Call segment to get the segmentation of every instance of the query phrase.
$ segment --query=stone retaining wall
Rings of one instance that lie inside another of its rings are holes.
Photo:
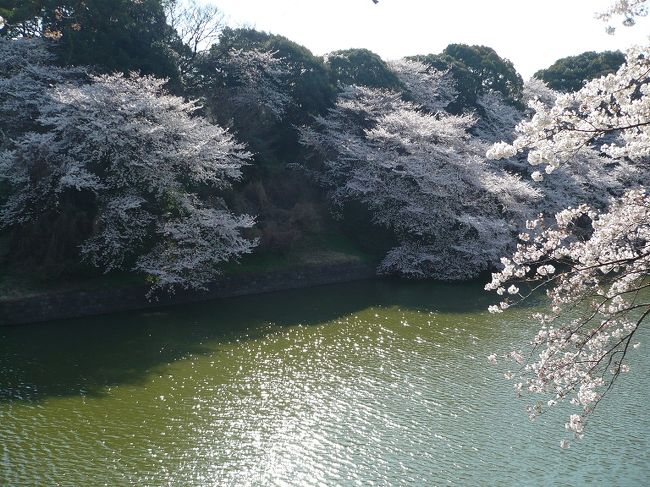
[[[145,296],[147,289],[143,287],[124,288],[55,293],[31,297],[0,301],[0,326],[13,325],[105,314],[115,312],[160,307],[178,304],[244,295],[248,295],[374,278],[376,274],[376,267],[372,264],[356,262],[322,265],[308,265],[301,267],[266,272],[224,276],[208,286],[208,291],[196,292],[179,290],[173,295],[162,294],[157,301],[148,301]]]

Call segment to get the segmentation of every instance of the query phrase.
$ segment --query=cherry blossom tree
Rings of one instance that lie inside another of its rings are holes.
[[[15,40],[0,37],[0,127],[2,139],[0,145],[7,143],[11,137],[33,128],[34,122],[38,115],[39,107],[48,102],[48,88],[63,83],[72,83],[79,82],[85,78],[85,72],[84,68],[66,67],[60,67],[54,64],[55,56],[47,49],[47,42],[42,39],[31,39],[23,38]]]
[[[532,418],[565,399],[580,409],[567,420],[566,428],[578,438],[582,436],[589,416],[620,375],[630,370],[626,358],[629,351],[640,346],[634,336],[650,312],[646,290],[650,250],[649,242],[650,200],[644,188],[650,154],[650,49],[636,46],[627,52],[625,64],[617,72],[589,82],[576,93],[558,95],[551,106],[538,99],[531,100],[532,118],[518,125],[514,141],[495,144],[487,154],[493,158],[510,157],[526,152],[529,164],[544,169],[532,173],[533,180],[542,181],[575,164],[600,168],[616,165],[633,173],[622,196],[613,196],[607,208],[597,208],[592,204],[579,204],[560,211],[553,217],[542,214],[528,222],[526,232],[522,232],[517,250],[511,257],[502,259],[502,270],[494,274],[487,288],[506,298],[490,311],[500,312],[540,289],[545,289],[550,302],[550,310],[536,315],[541,328],[530,344],[528,361],[522,351],[513,351],[510,357],[522,367],[515,385],[517,392],[541,393],[548,398],[528,407]],[[615,3],[609,14],[639,15],[645,1]],[[569,447],[569,440],[562,440],[561,447]]]
[[[645,17],[648,13],[648,0],[615,0],[606,11],[597,14],[597,17],[605,21],[609,21],[613,18],[622,16],[624,17],[623,24],[626,26],[631,26],[635,25],[637,17]],[[616,31],[612,26],[608,27],[608,32],[612,34]]]
[[[406,88],[413,101],[432,113],[441,112],[451,103],[455,100],[458,95],[455,82],[451,74],[447,71],[438,70],[429,65],[419,61],[404,59],[400,59],[389,63],[390,67]]]
[[[221,68],[224,76],[227,80],[226,92],[222,94],[222,98],[226,99],[240,110],[255,111],[264,116],[268,116],[276,120],[281,120],[283,115],[292,100],[284,86],[289,73],[289,69],[285,62],[273,52],[256,49],[245,50],[241,49],[230,49],[227,54]]]
[[[628,350],[640,346],[633,338],[639,326],[650,313],[650,301],[645,291],[648,287],[647,278],[650,268],[650,199],[642,189],[628,191],[622,198],[615,200],[607,211],[599,212],[586,205],[564,210],[551,218],[540,217],[527,223],[528,231],[519,235],[522,242],[512,257],[502,259],[503,270],[495,274],[486,288],[506,297],[498,306],[491,307],[491,312],[500,312],[540,289],[546,289],[552,306],[548,312],[535,314],[541,328],[532,341],[530,360],[526,363],[521,351],[512,352],[511,357],[522,366],[520,379],[514,384],[517,392],[541,393],[548,396],[546,407],[541,401],[528,408],[531,418],[541,414],[545,409],[565,400],[581,408],[578,414],[572,414],[566,428],[580,438],[590,414],[620,374],[629,371],[629,366],[625,361]]]
[[[598,147],[587,145],[573,155],[570,160],[553,170],[546,170],[543,175],[534,165],[528,163],[522,151],[499,154],[499,160],[504,168],[533,179],[538,182],[538,189],[542,191],[544,197],[536,203],[536,210],[545,214],[553,214],[569,206],[575,206],[588,201],[597,208],[605,208],[612,196],[621,196],[626,188],[640,184],[646,174],[642,164],[623,158],[614,159],[601,152]],[[479,96],[481,115],[472,132],[486,142],[509,141],[504,144],[498,144],[488,151],[488,156],[494,156],[494,150],[498,151],[500,147],[508,147],[517,137],[517,127],[520,123],[524,126],[527,117],[533,117],[542,106],[546,110],[551,110],[560,94],[549,88],[544,82],[531,78],[524,86],[523,101],[529,104],[529,108],[523,111],[505,102],[500,94],[494,93]]]
[[[530,202],[540,195],[520,178],[485,160],[484,151],[488,146],[468,133],[475,120],[473,115],[456,116],[440,111],[450,99],[448,90],[453,88],[443,74],[428,71],[422,64],[408,61],[393,64],[405,85],[413,90],[408,95],[413,101],[405,101],[398,92],[354,86],[346,87],[340,95],[336,105],[326,116],[317,118],[313,126],[302,130],[302,142],[324,161],[319,179],[331,189],[333,201],[339,205],[349,200],[358,200],[370,208],[375,223],[390,229],[398,237],[399,245],[390,251],[379,268],[380,272],[401,274],[413,277],[434,277],[442,279],[467,279],[495,264],[501,252],[513,245],[517,222],[528,212]],[[423,89],[429,83],[431,94]]]
[[[484,151],[497,140],[516,140],[515,128],[527,115],[497,92],[489,91],[479,97],[476,112],[460,116],[451,115],[444,110],[457,96],[454,79],[449,74],[417,61],[401,60],[389,63],[407,93],[348,85],[340,94],[335,108],[302,131],[302,141],[323,163],[317,178],[331,190],[332,199],[338,207],[351,200],[362,202],[370,211],[375,222],[395,234],[400,244],[388,253],[379,271],[415,277],[433,277],[445,279],[465,279],[497,264],[502,250],[514,247],[520,222],[541,212],[551,213],[584,201],[590,201],[603,208],[613,194],[622,194],[626,184],[640,174],[624,161],[615,164],[595,150],[586,151],[534,189],[519,178],[532,176],[529,166],[512,150],[506,161],[486,161]],[[559,95],[539,81],[533,81],[524,88],[524,97],[534,103],[550,107]],[[592,164],[600,159],[603,164]]]
[[[515,127],[524,117],[524,113],[520,109],[505,101],[503,95],[498,92],[488,92],[477,96],[477,122],[472,132],[482,140],[489,143],[493,143],[504,140],[511,140],[513,136]]]
[[[253,217],[232,215],[217,193],[241,176],[241,168],[252,156],[225,130],[193,115],[197,108],[196,104],[168,94],[163,90],[164,80],[132,73],[128,78],[119,74],[90,77],[90,83],[62,83],[46,91],[39,100],[37,127],[14,137],[0,154],[0,179],[9,185],[10,193],[0,211],[0,225],[5,228],[38,224],[63,212],[90,214],[91,224],[79,246],[81,259],[106,271],[126,268],[145,273],[156,288],[179,286],[199,289],[218,272],[218,265],[250,251],[256,243],[244,238],[241,231],[253,225]],[[14,103],[22,102],[25,96],[15,96]],[[12,86],[23,86],[16,81]]]
[[[545,173],[550,174],[584,148],[600,141],[606,141],[606,136],[618,136],[612,143],[601,143],[599,148],[604,154],[614,158],[626,157],[637,162],[650,155],[650,122],[647,115],[650,104],[648,96],[648,81],[650,77],[650,48],[634,47],[626,53],[626,63],[615,73],[589,82],[579,92],[563,94],[557,97],[553,106],[549,107],[537,99],[530,102],[535,114],[531,119],[517,127],[518,136],[514,144],[500,143],[490,149],[489,156],[496,158],[514,155],[525,148],[529,149],[528,162],[535,166],[543,166]],[[536,179],[544,178],[540,171]]]
[[[289,92],[291,68],[286,60],[273,51],[255,48],[244,49],[219,45],[200,55],[195,63],[195,70],[188,74],[186,81],[190,92],[202,100],[205,114],[209,119],[226,126],[230,126],[244,137],[268,127],[282,122],[293,101]]]

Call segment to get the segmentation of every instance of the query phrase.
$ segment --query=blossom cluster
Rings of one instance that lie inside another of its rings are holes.
[[[292,100],[285,87],[290,68],[282,58],[277,57],[277,53],[256,49],[245,50],[241,49],[232,49],[228,52],[226,61],[223,66],[224,74],[231,79],[227,82],[232,84],[232,79],[236,80],[235,84],[229,91],[227,96],[238,105],[248,109],[252,107],[261,107],[277,120],[281,119]]]
[[[515,386],[516,390],[550,395],[548,408],[565,399],[582,409],[580,414],[571,416],[566,428],[580,438],[588,416],[617,377],[630,369],[625,360],[630,346],[637,347],[634,336],[638,327],[650,312],[650,304],[644,291],[650,286],[646,279],[650,269],[650,198],[643,189],[636,189],[615,200],[607,211],[597,211],[586,205],[564,210],[551,219],[542,216],[527,223],[527,231],[520,236],[521,242],[512,257],[502,259],[503,270],[492,275],[492,280],[485,288],[506,297],[501,303],[490,308],[492,312],[501,312],[541,288],[545,289],[551,304],[550,312],[535,315],[541,327],[531,342],[531,358],[521,369],[520,379]],[[545,409],[538,405],[529,409],[533,417]],[[526,285],[526,292],[519,291],[521,283],[535,283]]]
[[[413,101],[422,107],[433,113],[442,111],[451,103],[456,100],[458,93],[456,87],[456,83],[451,74],[447,71],[436,70],[429,65],[418,61],[403,59],[390,61],[389,65],[391,69],[397,76],[407,89]]]
[[[408,90],[408,102],[399,92],[349,85],[340,94],[335,106],[326,116],[318,117],[313,126],[302,129],[302,142],[320,158],[323,166],[318,178],[331,190],[332,199],[337,205],[352,200],[360,201],[370,209],[374,222],[391,230],[400,244],[389,251],[379,268],[380,272],[401,274],[413,277],[434,277],[444,279],[463,279],[471,277],[497,263],[501,254],[514,246],[518,223],[528,214],[531,202],[539,199],[540,193],[516,175],[485,159],[486,142],[470,133],[476,121],[474,114],[452,115],[441,110],[457,94],[446,73],[427,69],[423,64],[409,61],[391,63]]]
[[[502,142],[495,145],[488,151],[488,157],[495,159],[510,157],[524,150],[528,151],[527,161],[534,166],[540,166],[543,170],[533,173],[533,179],[540,181],[544,178],[544,173],[550,174],[585,149],[594,146],[604,154],[612,158],[627,158],[633,161],[641,161],[650,156],[650,68],[650,47],[634,47],[626,52],[626,63],[615,73],[590,81],[578,92],[558,95],[551,107],[538,99],[531,100],[529,104],[534,113],[532,118],[516,126],[517,138],[511,143]]]
[[[12,87],[1,106],[9,116],[3,126],[22,120],[25,111],[36,111],[29,128],[12,135],[0,150],[0,181],[6,184],[8,192],[0,209],[0,228],[35,225],[62,212],[75,212],[93,215],[89,231],[80,245],[81,259],[108,272],[124,268],[142,272],[150,277],[156,288],[175,286],[200,288],[218,272],[218,265],[250,251],[256,243],[243,237],[241,232],[253,224],[252,217],[232,215],[218,196],[219,191],[241,176],[241,168],[252,156],[228,131],[195,115],[197,104],[169,94],[164,90],[165,80],[131,73],[128,77],[118,74],[87,77],[84,82],[66,82],[66,76],[59,76],[54,86],[36,85],[39,90],[36,107],[28,97],[33,90],[23,78],[46,71],[49,58],[45,50],[30,51],[32,59],[24,68],[4,73],[0,85]],[[0,54],[11,60],[26,46],[43,46],[34,41],[0,41]]]
[[[53,55],[46,47],[45,43],[39,39],[22,39],[16,40],[0,37],[0,119],[3,121],[1,135],[9,139],[18,134],[34,129],[40,106],[48,103],[49,88],[65,83],[79,83],[85,79],[85,69],[78,67],[62,67],[55,65]],[[9,142],[5,139],[0,144]]]
[[[636,24],[636,17],[645,17],[648,13],[648,0],[615,0],[611,6],[606,10],[597,14],[597,18],[605,21],[609,21],[615,17],[624,16],[623,25],[630,27]],[[607,31],[611,34],[615,32],[614,28],[610,26]]]
[[[582,437],[588,417],[619,375],[630,370],[626,360],[628,351],[639,346],[633,336],[650,311],[646,290],[650,263],[650,198],[645,191],[650,150],[650,47],[634,47],[627,51],[625,64],[615,73],[587,82],[580,91],[566,94],[550,93],[539,81],[527,98],[532,118],[517,124],[515,140],[495,143],[486,154],[491,159],[513,158],[526,153],[528,163],[535,168],[530,177],[542,186],[552,183],[554,190],[546,194],[556,201],[539,206],[539,217],[529,220],[514,254],[501,260],[502,269],[485,288],[505,298],[498,304],[490,307],[491,312],[499,313],[540,289],[545,289],[550,302],[550,311],[534,315],[541,327],[530,343],[530,357],[525,361],[519,351],[510,355],[521,368],[515,387],[517,393],[538,393],[550,396],[545,406],[541,401],[527,409],[532,418],[565,400],[580,408],[579,414],[572,414],[564,427],[576,437]],[[617,0],[610,10],[600,16],[606,20],[616,15],[624,15],[630,25],[635,16],[645,15],[646,0]],[[551,210],[570,198],[580,188],[581,203],[572,203],[550,218]],[[568,448],[569,440],[562,440],[561,447]],[[495,363],[496,357],[492,354],[487,360]]]

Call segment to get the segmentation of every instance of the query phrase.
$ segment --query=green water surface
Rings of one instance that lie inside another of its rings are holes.
[[[645,485],[650,477],[650,417],[647,413],[650,361],[645,342],[650,335],[642,331],[642,347],[632,353],[632,370],[601,405],[584,439],[565,451],[559,448],[566,410],[554,412],[531,424],[524,411],[525,402],[515,400],[511,383],[502,378],[507,365],[489,366],[486,356],[527,340],[535,331],[527,317],[533,309],[520,309],[494,317],[485,311],[490,300],[479,283],[457,285],[388,281],[370,281],[190,305],[153,312],[142,312],[0,329],[0,485],[143,486],[302,485]]]

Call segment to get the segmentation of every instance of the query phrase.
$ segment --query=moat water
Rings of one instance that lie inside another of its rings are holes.
[[[536,329],[529,317],[533,304],[495,317],[485,311],[491,300],[478,282],[458,285],[377,280],[181,306],[154,312],[140,312],[0,329],[0,485],[277,486],[346,485],[610,485],[625,486],[646,485],[650,475],[650,415],[646,412],[650,379],[650,333],[640,330],[642,347],[631,352],[631,370],[600,405],[582,441],[572,442],[570,450],[559,449],[560,440],[570,437],[563,427],[567,411],[557,410],[531,423],[524,412],[526,401],[515,400],[512,385],[502,377],[507,365],[490,366],[485,356],[510,350],[514,344],[527,342]]]

